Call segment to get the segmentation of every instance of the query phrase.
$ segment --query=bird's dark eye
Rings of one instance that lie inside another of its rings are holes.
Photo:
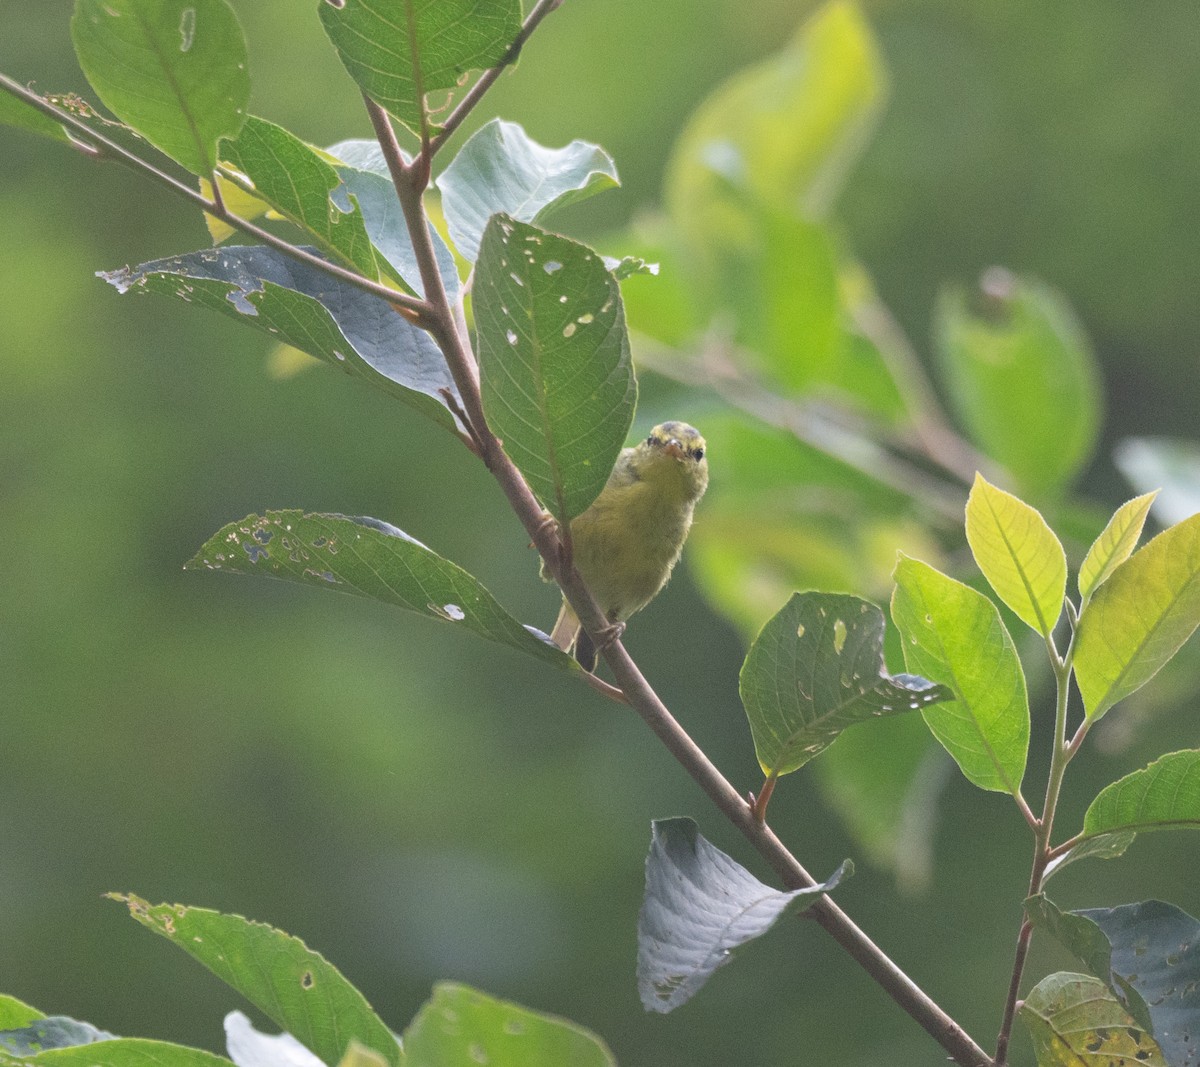
[[[698,447],[691,451],[691,456],[697,461],[704,459],[705,452],[703,448]]]
[[[646,440],[646,444],[651,445],[655,445],[659,443],[658,439],[656,438],[654,434],[650,434]]]

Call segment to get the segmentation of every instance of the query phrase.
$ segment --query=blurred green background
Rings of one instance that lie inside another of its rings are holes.
[[[204,245],[200,216],[117,167],[101,166],[11,129],[0,129],[0,536],[6,548],[0,596],[0,988],[49,1012],[70,1014],[114,1031],[221,1048],[221,1016],[238,1003],[226,988],[100,898],[107,889],[235,911],[285,928],[328,955],[399,1030],[439,978],[454,978],[594,1027],[624,1064],[939,1063],[941,1052],[814,926],[794,921],[746,951],[687,1007],[666,1018],[644,1014],[633,981],[636,919],[650,818],[690,813],[709,837],[765,879],[768,875],[632,715],[508,652],[366,602],[179,569],[223,522],[263,508],[290,506],[387,518],[472,571],[520,618],[549,625],[557,606],[499,493],[460,447],[384,396],[321,368],[281,382],[266,373],[267,342],[227,320],[163,301],[120,300],[92,272]],[[1039,276],[1069,295],[1104,366],[1109,421],[1083,488],[1110,507],[1133,494],[1112,468],[1111,447],[1127,434],[1197,435],[1198,366],[1200,9],[1194,2],[875,0],[864,4],[891,71],[892,96],[880,128],[835,209],[842,228],[923,353],[936,289],[996,263]],[[566,0],[477,115],[517,119],[543,144],[596,140],[616,157],[625,186],[557,220],[577,236],[599,240],[658,202],[667,152],[689,113],[727,74],[775,50],[812,6],[771,0]],[[931,884],[915,896],[866,863],[839,896],[852,915],[986,1046],[997,1029],[1030,849],[1010,804],[972,789],[955,773],[943,787]],[[707,607],[685,566],[666,593],[631,625],[626,641],[668,704],[739,788],[755,788],[757,769],[736,693],[742,638]],[[322,36],[313,0],[234,1],[250,41],[255,110],[320,145],[370,132],[356,93]],[[1195,653],[1114,715],[1095,752],[1073,768],[1060,824],[1069,831],[1098,787],[1169,749],[1197,744]],[[1195,844],[1186,836],[1151,836],[1114,864],[1081,864],[1058,879],[1056,900],[1074,908],[1159,896],[1200,914]],[[0,1],[0,69],[43,90],[87,90],[70,51],[69,0]],[[777,791],[771,821],[819,876],[859,848],[800,773]],[[1032,977],[1070,961],[1043,943],[1033,954]],[[670,394],[644,376],[644,407],[658,412]]]

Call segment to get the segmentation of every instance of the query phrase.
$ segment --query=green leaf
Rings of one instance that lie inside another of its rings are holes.
[[[5,90],[4,86],[0,83],[0,124],[14,127],[38,134],[63,143],[71,143],[71,139],[62,125],[23,100]]]
[[[310,235],[324,251],[371,279],[377,278],[378,269],[362,213],[356,202],[343,196],[331,196],[343,185],[338,172],[311,147],[281,127],[254,116],[248,116],[237,138],[225,141],[220,150],[221,160],[240,173],[225,173],[245,190],[262,200]]]
[[[797,770],[831,744],[848,726],[882,716],[903,713],[955,698],[949,689],[913,675],[887,675],[881,651],[885,624],[881,609],[857,596],[795,592],[789,601],[763,628],[750,649],[739,674],[739,686],[761,768],[769,776],[779,776]]]
[[[1082,841],[1067,852],[1053,859],[1046,867],[1044,882],[1068,864],[1084,858],[1113,859],[1123,855],[1136,838],[1136,832],[1128,831],[1103,835]]]
[[[1063,913],[1042,896],[1026,902],[1027,914],[1034,923],[1045,927],[1097,974],[1143,1029],[1148,1031],[1161,1048],[1166,1064],[1194,1063],[1195,1047],[1193,1036],[1200,1026],[1200,922],[1171,904],[1153,900],[1106,909],[1088,909]]]
[[[0,994],[0,1031],[23,1027],[37,1020],[45,1018],[44,1014],[36,1009],[12,996]]]
[[[977,564],[1000,599],[1025,623],[1047,637],[1052,632],[1062,611],[1067,575],[1066,557],[1061,544],[1040,513],[1016,497],[993,486],[977,473],[966,507],[966,536]]]
[[[1095,720],[1150,679],[1175,654],[1200,623],[1200,513],[1164,531],[1117,567],[1080,615],[1074,659],[1075,676],[1090,720]]]
[[[944,290],[936,306],[935,344],[954,410],[978,446],[1010,472],[1022,489],[1034,493],[1057,490],[1067,484],[1092,454],[1099,430],[1102,400],[1098,369],[1086,337],[1064,298],[1035,280],[1015,278],[1003,270],[985,273],[980,308],[959,288]]]
[[[464,985],[444,981],[435,985],[431,999],[423,1006],[404,1034],[405,1061],[415,1067],[460,1067],[467,1064],[484,1064],[495,1067],[616,1067],[616,1061],[599,1037],[577,1024],[552,1015],[535,1012],[513,1003],[496,999]]]
[[[359,991],[345,979],[337,969],[299,940],[271,927],[236,916],[183,905],[153,905],[132,894],[112,897],[127,904],[131,915],[145,927],[173,942],[247,999],[327,1064],[338,1064],[352,1039],[383,1055],[390,1065],[399,1065],[403,1061],[396,1040]]]
[[[501,63],[521,28],[520,0],[363,0],[346,0],[337,4],[327,1],[319,4],[320,18],[347,71],[363,91],[414,132],[420,134],[423,116],[428,114],[423,94],[455,89],[468,71],[489,68]]]
[[[1034,926],[1043,929],[1072,952],[1091,973],[1104,982],[1123,1008],[1148,1032],[1153,1028],[1150,1013],[1144,997],[1125,976],[1113,973],[1112,946],[1099,926],[1080,912],[1063,911],[1043,894],[1038,894],[1027,899],[1024,904],[1025,914]]]
[[[15,1064],[21,1067],[234,1067],[229,1060],[206,1051],[157,1040],[119,1038],[64,1048],[54,1049],[26,1057],[3,1060],[0,1052],[0,1062]]]
[[[1019,1010],[1020,1016],[1032,1035],[1038,1067],[1169,1067],[1152,1037],[1139,1027],[1102,982],[1085,975],[1060,971],[1044,979],[1027,995]]]
[[[458,395],[442,354],[428,334],[412,325],[387,302],[274,250],[258,246],[230,246],[127,267],[98,275],[123,293],[156,292],[215,310],[342,369],[395,396],[448,429],[455,430],[458,424],[446,405],[445,394]]]
[[[784,893],[766,885],[699,834],[696,823],[688,817],[654,821],[652,825],[652,841],[646,864],[646,891],[638,922],[638,986],[644,1008],[665,1014],[690,1000],[720,966],[730,961],[732,950],[766,933],[788,910],[801,911],[853,873],[853,864],[847,859],[825,883]]]
[[[859,6],[845,0],[834,0],[818,9],[780,54],[736,74],[721,86],[696,110],[678,141],[669,166],[666,193],[671,213],[680,227],[727,233],[738,217],[724,205],[729,187],[744,191],[779,212],[818,218],[827,212],[844,179],[871,134],[886,93],[885,74],[879,53]]]
[[[461,256],[473,262],[477,257],[482,236],[490,216],[502,212],[519,221],[530,223],[540,220],[557,208],[573,203],[620,184],[614,162],[601,147],[577,139],[561,149],[549,149],[532,140],[520,125],[494,118],[472,135],[437,181],[450,234]]]
[[[113,1039],[115,1035],[97,1028],[90,1023],[82,1022],[66,1016],[38,1017],[19,1027],[0,1030],[0,1049],[25,1058],[46,1050],[68,1048]]]
[[[1158,491],[1153,491],[1126,502],[1114,514],[1104,529],[1091,546],[1080,568],[1078,576],[1078,589],[1085,602],[1089,600],[1094,592],[1111,574],[1113,570],[1131,555],[1141,535],[1144,523]]]
[[[1124,438],[1114,450],[1114,459],[1118,468],[1134,487],[1143,491],[1162,490],[1154,502],[1153,511],[1159,522],[1168,525],[1179,522],[1200,511],[1200,444],[1190,440],[1161,437]]]
[[[375,519],[327,514],[309,514],[293,511],[271,511],[226,525],[209,539],[184,569],[206,569],[265,576],[362,596],[464,627],[484,638],[512,647],[565,670],[578,669],[573,660],[555,647],[544,634],[518,623],[476,578],[395,527]]]
[[[1015,647],[995,605],[986,596],[944,575],[923,562],[901,555],[895,571],[896,586],[892,601],[892,618],[902,635],[906,666],[952,689],[957,699],[950,704],[922,709],[925,721],[971,782],[981,788],[1019,795],[1029,745],[1030,719],[1025,678]]]
[[[144,137],[190,172],[208,177],[217,163],[217,142],[223,137],[236,137],[243,123],[250,90],[245,40],[233,10],[225,0],[77,0],[70,30],[81,67],[105,106]]]
[[[368,170],[362,170],[349,166],[339,166],[337,170],[344,192],[356,200],[365,220],[367,233],[378,252],[392,269],[393,276],[415,295],[424,296],[424,289],[419,266],[399,201],[391,179]],[[430,223],[428,228],[443,286],[452,302],[457,298],[461,285],[453,254],[435,228]]]
[[[1086,812],[1079,843],[1061,859],[1058,865],[1088,856],[1108,859],[1121,854],[1139,832],[1167,829],[1200,829],[1200,750],[1185,750],[1163,756],[1145,768],[1134,772],[1109,785],[1098,794]]]
[[[562,523],[586,510],[603,488],[630,427],[637,395],[619,286],[597,255],[586,246],[497,214],[485,229],[473,290],[484,408],[489,424],[540,500]]]

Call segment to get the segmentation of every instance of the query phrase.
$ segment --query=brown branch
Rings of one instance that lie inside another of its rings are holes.
[[[408,310],[420,321],[428,310],[426,302],[315,255],[276,236],[227,210],[217,194],[210,200],[183,182],[102,135],[74,116],[50,103],[5,75],[0,74],[0,88],[21,99],[48,116],[86,138],[95,151],[92,157],[111,159],[134,169],[234,228],[280,252],[364,291]]]
[[[506,67],[515,61],[522,47],[543,19],[562,4],[563,0],[539,0],[525,20],[521,29],[498,64],[483,73],[451,113],[437,134],[428,143],[428,158],[431,159],[454,133],[498,78]]]

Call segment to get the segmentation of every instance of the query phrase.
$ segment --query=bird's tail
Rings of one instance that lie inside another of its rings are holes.
[[[580,623],[574,611],[564,597],[561,609],[550,636],[555,645],[564,651],[569,652],[580,631]]]

